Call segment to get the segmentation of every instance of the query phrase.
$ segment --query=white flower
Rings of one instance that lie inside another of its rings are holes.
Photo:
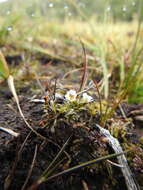
[[[55,99],[63,99],[63,95],[59,93],[55,93]]]
[[[92,101],[94,99],[86,93],[83,93],[81,100],[82,103],[88,103]]]
[[[29,36],[28,38],[27,36],[27,41],[32,42],[33,41],[33,37]]]
[[[65,98],[65,99],[71,102],[76,100],[77,94],[75,90],[70,90],[66,93]]]

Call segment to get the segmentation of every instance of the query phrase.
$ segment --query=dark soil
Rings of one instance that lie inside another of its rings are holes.
[[[15,131],[20,133],[20,137],[16,138],[1,131],[0,134],[0,163],[1,161],[0,170],[0,189],[4,189],[4,186],[8,186],[10,190],[20,190],[22,187],[25,181],[32,162],[36,145],[38,149],[35,163],[27,187],[31,184],[41,175],[45,168],[55,157],[62,146],[70,136],[72,136],[66,150],[71,160],[70,163],[64,152],[61,159],[63,158],[63,162],[57,167],[56,172],[60,171],[83,162],[97,158],[108,153],[113,153],[106,142],[103,142],[101,137],[96,130],[92,129],[88,130],[86,128],[74,127],[59,119],[55,128],[55,133],[51,132],[50,128],[43,129],[40,122],[44,119],[43,105],[29,102],[30,94],[30,88],[27,87],[27,91],[26,95],[22,93],[20,96],[20,101],[22,109],[26,117],[33,128],[46,138],[45,141],[39,138],[28,129],[18,113],[16,106],[8,92],[3,93],[0,97],[0,126],[3,127],[10,128]],[[60,190],[71,189],[85,189],[85,184],[90,189],[116,189],[114,190],[126,189],[126,187],[122,174],[118,168],[112,166],[105,161],[89,168],[84,168],[70,174],[57,178],[52,181],[46,182],[38,187],[39,190],[44,190],[48,189],[52,190],[56,189]],[[138,181],[142,183],[140,178],[142,177],[143,167],[138,163],[143,161],[137,156],[133,157],[140,160],[132,163],[132,168]],[[27,136],[29,136],[23,148],[21,153],[19,152],[22,145]],[[142,151],[140,146],[139,150]]]
[[[69,122],[60,115],[56,118],[57,121],[54,127],[54,131],[50,129],[53,126],[54,118],[49,121],[45,114],[43,104],[32,103],[28,100],[35,94],[31,86],[27,85],[28,86],[18,89],[19,98],[21,107],[26,118],[33,128],[45,138],[44,140],[37,136],[27,128],[17,109],[16,105],[11,94],[6,87],[1,87],[0,92],[0,127],[9,128],[20,134],[17,138],[10,135],[0,130],[0,190],[26,190],[34,183],[56,156],[69,137],[70,139],[66,148],[56,163],[61,162],[50,175],[55,174],[66,169],[86,161],[92,160],[109,154],[114,153],[105,138],[99,134],[92,124],[98,122],[98,117],[91,117],[89,123],[89,118],[90,116],[83,112],[82,115],[84,125],[81,125],[81,120]],[[90,167],[84,168],[43,183],[36,189],[41,190],[76,190],[81,189],[88,190],[126,190],[127,188],[122,174],[120,169],[112,165],[106,161],[104,161]],[[136,126],[128,130],[125,139],[119,138],[125,149],[133,147],[133,151],[127,155],[131,169],[141,189],[143,189],[143,144],[139,139],[143,136],[142,127],[143,123],[141,119],[143,105],[134,105],[122,104],[122,107],[127,117],[132,118],[135,125]],[[117,114],[119,118],[123,119],[120,110],[117,110]],[[44,65],[50,60],[46,59],[40,59]],[[29,176],[29,172],[33,161],[32,173]],[[8,61],[13,62],[12,58],[7,57]],[[21,58],[16,56],[16,60],[19,62]],[[29,177],[26,186],[24,187],[27,177]],[[34,153],[37,156],[33,162]],[[116,157],[111,161],[117,162]],[[55,66],[56,66],[58,62],[57,60]],[[19,64],[17,62],[13,64]]]

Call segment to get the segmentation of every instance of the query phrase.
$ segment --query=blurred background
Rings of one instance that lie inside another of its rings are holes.
[[[142,28],[143,12],[143,0],[59,0],[0,0],[0,47],[9,62],[14,62],[19,59],[24,62],[28,62],[30,68],[34,68],[35,64],[39,60],[46,64],[51,60],[58,60],[70,63],[70,70],[81,67],[83,51],[80,41],[82,41],[87,51],[88,63],[91,73],[92,78],[95,73],[101,75],[104,81],[103,92],[105,98],[109,97],[110,92],[124,89],[128,86],[130,86],[129,95],[129,101],[134,102],[143,102],[143,96],[142,57],[143,44],[142,43],[143,32]],[[68,72],[69,67],[61,67],[62,72]],[[131,83],[133,84],[133,88],[131,88]]]
[[[47,20],[56,19],[62,20],[68,17],[76,18],[81,18],[83,15],[82,19],[86,19],[83,17],[85,16],[89,18],[94,16],[99,21],[103,21],[107,15],[115,22],[118,21],[131,21],[136,18],[138,11],[140,1],[138,0],[93,0],[95,1],[89,0],[49,0],[28,0],[23,1],[21,0],[1,0],[0,3],[1,3],[0,7],[1,15],[6,17],[7,15],[16,13],[25,16],[34,17],[46,17]],[[142,0],[140,4],[143,4]]]
[[[95,23],[109,24],[110,23],[115,24],[121,22],[131,22],[138,21],[140,12],[143,5],[143,2],[140,0],[93,0],[95,1],[89,0],[46,0],[0,0],[0,34],[1,38],[7,36],[11,33],[16,32],[16,30],[20,30],[17,32],[21,32],[20,36],[25,34],[26,35],[31,33],[35,30],[40,30],[42,24],[49,25],[47,24],[51,23],[56,26],[51,26],[51,30],[56,30],[60,29],[58,25],[56,25],[58,21],[62,24],[73,21],[72,25],[78,22],[83,22],[90,25],[90,29],[96,30],[96,26]],[[71,27],[72,30],[77,29]],[[57,31],[52,31],[53,32],[51,35]],[[143,19],[143,16],[139,19]]]

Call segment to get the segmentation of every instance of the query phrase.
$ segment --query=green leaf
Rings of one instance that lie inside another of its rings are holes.
[[[8,66],[4,56],[0,50],[0,77],[5,78],[3,79],[7,79],[10,74]]]

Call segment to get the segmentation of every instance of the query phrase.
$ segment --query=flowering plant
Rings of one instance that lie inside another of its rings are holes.
[[[65,96],[65,100],[71,102],[75,102],[73,101],[79,100],[79,103],[88,103],[94,100],[93,99],[93,98],[86,93],[83,93],[81,97],[79,99],[77,92],[74,90],[71,90],[67,91],[67,92]]]

